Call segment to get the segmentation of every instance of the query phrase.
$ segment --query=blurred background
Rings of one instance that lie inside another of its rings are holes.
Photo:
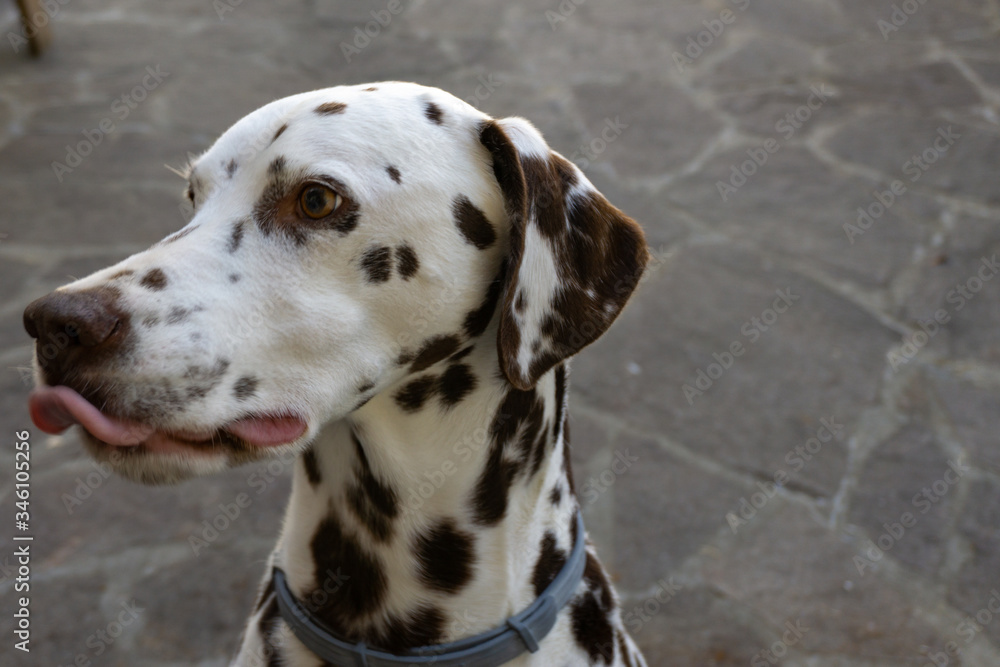
[[[643,224],[655,259],[643,284],[616,327],[574,362],[570,403],[577,488],[589,529],[615,579],[627,625],[654,665],[936,666],[1000,666],[1000,40],[1000,4],[995,0],[452,0],[448,1],[48,0],[44,11],[53,41],[36,60],[13,2],[0,3],[0,359],[1,468],[0,615],[0,664],[223,666],[234,649],[277,530],[289,486],[287,474],[253,466],[170,488],[145,488],[104,476],[83,454],[75,434],[50,438],[31,427],[26,411],[31,347],[20,322],[24,305],[59,285],[137,252],[187,222],[181,181],[163,165],[180,166],[246,113],[277,97],[332,85],[396,79],[442,87],[495,116],[525,115],[618,206]],[[32,651],[14,650],[14,438],[24,428],[32,431]],[[269,479],[248,508],[202,549],[190,543],[255,476]]]

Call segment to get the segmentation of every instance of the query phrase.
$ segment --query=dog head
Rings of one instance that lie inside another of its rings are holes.
[[[494,120],[444,92],[403,82],[319,90],[278,100],[241,119],[189,166],[187,195],[195,209],[190,224],[146,250],[30,303],[23,316],[28,333],[36,339],[35,366],[39,386],[29,400],[33,419],[47,433],[81,424],[89,451],[129,478],[159,484],[302,448],[325,422],[347,416],[375,394],[454,354],[474,338],[496,336],[500,368],[514,386],[528,388],[551,367],[598,337],[618,314],[641,275],[647,254],[639,227],[605,201],[576,167],[548,149],[537,131],[522,119]]]

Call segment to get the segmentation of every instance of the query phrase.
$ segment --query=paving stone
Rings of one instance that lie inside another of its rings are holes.
[[[864,528],[870,539],[878,545],[880,540],[885,541],[879,547],[891,557],[921,572],[935,573],[941,565],[947,547],[948,529],[958,491],[956,486],[943,481],[947,479],[958,482],[954,472],[949,473],[949,461],[936,444],[934,436],[927,426],[918,421],[906,426],[870,455],[861,473],[851,501],[848,520]],[[930,495],[921,495],[928,489]],[[902,523],[904,515],[910,516]]]
[[[836,3],[830,3],[823,0],[768,0],[750,3],[742,1],[730,3],[737,7],[746,6],[745,15],[765,33],[795,37],[812,46],[828,43],[835,43],[850,39],[854,36],[855,30]]]
[[[787,473],[798,488],[814,495],[830,495],[838,486],[845,459],[844,439],[824,444],[814,460],[793,463],[796,449],[818,434],[822,418],[843,426],[842,439],[850,433],[860,414],[876,394],[883,367],[883,356],[893,337],[857,307],[791,273],[763,266],[763,261],[728,250],[707,246],[684,249],[643,287],[609,334],[580,356],[574,368],[575,387],[592,402],[616,411],[627,411],[631,422],[650,430],[663,433],[702,454],[770,481],[778,470]],[[716,373],[709,365],[721,366],[715,354],[731,366],[702,395],[692,394],[689,404],[682,386],[698,383],[698,371]],[[776,289],[799,297],[784,314],[764,313],[778,300]],[[734,343],[740,343],[744,353],[727,362],[725,357]],[[633,376],[626,371],[630,363],[639,364],[642,372]],[[761,330],[750,318],[756,318],[768,331]]]
[[[807,47],[788,39],[773,36],[767,40],[750,40],[730,52],[724,53],[714,45],[696,62],[696,66],[709,54],[718,59],[705,70],[695,70],[697,80],[717,87],[747,87],[765,82],[786,82],[812,78],[814,67],[812,53]]]
[[[195,561],[187,561],[163,568],[136,582],[135,591],[142,591],[148,601],[144,631],[138,640],[134,655],[139,663],[151,658],[189,663],[210,656],[230,657],[236,652],[244,623],[250,615],[269,549],[251,545],[240,539],[214,546]],[[204,575],[190,576],[201,568],[212,575],[207,581]]]
[[[908,187],[932,188],[957,197],[964,197],[995,205],[1000,199],[991,170],[1000,144],[1000,136],[980,129],[902,112],[897,114],[875,113],[848,124],[828,139],[827,148],[842,158],[880,170],[890,179],[900,179]]]
[[[1000,522],[1000,485],[993,481],[983,480],[972,484],[967,498],[965,507],[958,522],[958,528],[970,545],[970,557],[949,591],[949,601],[968,616],[964,617],[965,625],[956,626],[954,640],[961,645],[968,643],[972,637],[983,634],[996,644],[1000,643],[1000,615],[996,612],[1000,604],[1000,561],[1000,532],[996,529]]]
[[[962,446],[971,454],[971,463],[1000,475],[1000,449],[997,445],[1000,428],[1000,398],[996,391],[978,387],[968,382],[964,382],[943,373],[931,373],[930,378],[937,395],[947,408],[949,417]]]
[[[744,90],[719,95],[717,104],[731,115],[744,130],[764,138],[771,138],[783,145],[808,139],[819,129],[831,122],[839,121],[854,111],[841,100],[839,90],[828,84],[828,77],[817,75],[811,83],[777,85],[759,90]]]
[[[701,547],[719,532],[727,529],[726,514],[739,508],[739,499],[757,490],[751,485],[735,484],[708,473],[667,453],[656,442],[623,436],[616,441],[613,455],[609,457],[603,469],[577,478],[577,492],[585,511],[593,503],[600,503],[604,493],[614,493],[614,560],[605,555],[605,564],[620,576],[620,584],[629,590],[644,590],[654,585],[656,581],[679,569],[684,560],[698,553]]]
[[[668,579],[665,584],[654,589],[651,597],[626,601],[623,605],[623,616],[626,626],[645,653],[647,658],[661,656],[662,664],[714,667],[734,667],[747,665],[753,656],[773,641],[734,610],[740,607],[738,603],[707,587],[681,588],[666,603],[660,603],[659,598],[667,599],[671,583]]]
[[[578,86],[574,91],[589,135],[582,146],[566,157],[580,164],[581,159],[587,162],[607,161],[613,164],[615,171],[625,177],[649,177],[659,175],[669,170],[678,170],[692,160],[721,129],[721,124],[709,115],[700,113],[684,91],[672,86],[647,83],[639,85],[632,82],[612,85],[589,84]],[[651,141],[663,147],[653,154],[641,149]],[[687,118],[683,124],[668,121],[672,118]]]
[[[49,244],[53,247],[110,244],[134,244],[141,247],[155,242],[186,224],[188,218],[181,213],[183,182],[167,171],[155,188],[134,182],[120,183],[109,177],[98,184],[83,178],[58,184],[51,172],[40,166],[36,182],[43,184],[47,205],[40,209],[34,199],[16,196],[25,187],[24,180],[0,178],[0,197],[8,201],[6,219],[16,222],[33,221],[32,225],[20,224],[10,227],[9,243]],[[162,155],[164,161],[181,161],[183,153],[173,150]],[[159,171],[166,172],[161,163]]]
[[[982,104],[982,97],[970,81],[950,62],[935,63],[927,63],[906,67],[891,67],[862,73],[848,72],[832,77],[832,81],[837,87],[845,103],[870,105],[880,104],[889,109],[912,115],[916,109],[964,108]]]
[[[897,15],[894,27],[899,27],[898,31],[882,30],[878,24],[879,20],[893,23],[893,8],[904,3],[895,0],[841,0],[840,5],[843,12],[861,29],[879,41],[896,40],[917,40],[925,36],[932,35],[944,41],[962,41],[971,37],[984,37],[989,16],[989,3],[984,0],[975,0],[953,4],[917,3],[909,2],[903,15]]]
[[[874,194],[889,186],[851,177],[824,164],[806,151],[794,146],[782,146],[757,169],[747,151],[766,152],[761,141],[721,154],[709,160],[698,173],[680,179],[665,190],[674,202],[726,235],[811,264],[834,277],[869,286],[882,286],[911,262],[915,247],[928,245],[934,228],[930,223],[940,215],[941,207],[919,192],[907,190],[880,216],[868,223],[857,211],[879,203]],[[869,228],[849,237],[844,225],[858,226],[859,220]],[[720,184],[743,183],[737,190],[720,193]],[[774,215],[774,201],[780,201],[783,215]]]
[[[855,553],[851,547],[831,533],[804,509],[788,505],[779,507],[764,520],[755,521],[740,533],[740,541],[730,550],[719,553],[716,559],[703,558],[703,575],[707,583],[752,610],[759,619],[773,628],[774,640],[780,639],[787,621],[808,628],[797,648],[810,654],[840,653],[859,661],[868,660],[880,665],[919,658],[919,647],[944,645],[936,631],[921,619],[921,614],[898,592],[886,584],[869,570],[862,578],[853,564]],[[744,566],[749,562],[755,563],[752,569]]]

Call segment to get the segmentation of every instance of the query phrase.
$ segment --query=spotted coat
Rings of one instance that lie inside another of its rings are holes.
[[[72,350],[37,363],[42,386],[66,386],[107,417],[80,418],[89,450],[125,476],[149,483],[166,483],[252,461],[290,461],[295,473],[287,514],[233,666],[321,665],[279,618],[269,570],[283,567],[296,596],[340,636],[391,651],[456,640],[492,628],[529,604],[562,569],[574,541],[579,505],[573,490],[566,416],[569,358],[602,334],[618,315],[640,279],[648,255],[641,229],[607,201],[575,166],[548,148],[538,131],[522,118],[492,119],[442,91],[399,82],[321,90],[278,100],[241,119],[189,167],[187,192],[195,212],[188,226],[145,251],[61,289],[26,311],[26,327],[41,343],[69,321],[78,327]],[[539,651],[509,663],[516,666],[645,665],[621,620],[616,595],[589,542],[585,576]],[[118,426],[139,423],[139,444],[103,441],[89,425]]]

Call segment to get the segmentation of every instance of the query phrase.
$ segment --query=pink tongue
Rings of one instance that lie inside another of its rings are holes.
[[[90,433],[102,441],[112,445],[132,446],[145,442],[156,431],[151,427],[124,421],[106,416],[74,390],[64,386],[38,388],[29,396],[29,409],[32,420],[42,431],[52,434],[61,433],[74,424],[79,424]],[[264,416],[240,419],[226,426],[225,430],[255,446],[274,446],[294,441],[306,431],[306,424],[302,419],[295,417],[282,417]]]
[[[251,417],[238,420],[227,425],[225,430],[253,445],[262,447],[279,445],[291,442],[300,437],[306,431],[306,424],[302,419],[295,417]]]
[[[38,388],[29,395],[29,409],[32,420],[42,431],[52,434],[59,434],[74,424],[80,424],[90,433],[104,442],[115,445],[137,445],[144,441],[154,432],[153,428],[110,418],[101,413],[98,409],[73,390],[63,386]]]

